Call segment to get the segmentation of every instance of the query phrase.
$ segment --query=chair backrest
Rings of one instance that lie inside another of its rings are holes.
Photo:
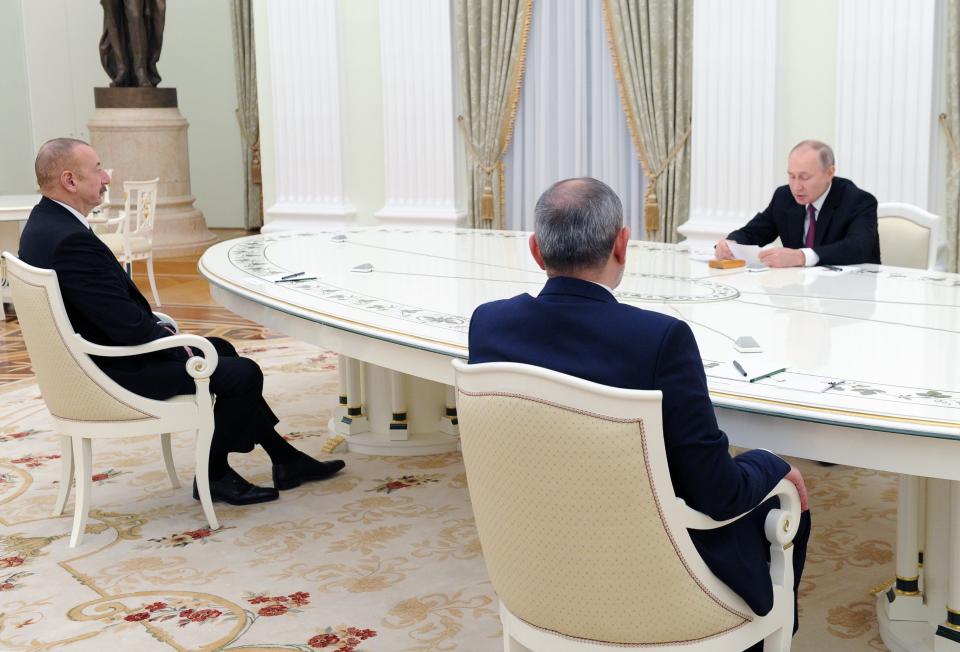
[[[719,634],[742,624],[751,617],[729,603],[730,591],[710,574],[684,528],[670,525],[677,503],[670,480],[662,434],[661,392],[611,388],[536,367],[510,363],[467,365],[457,361],[457,409],[463,455],[472,506],[490,579],[502,602],[514,615],[535,626],[575,638],[617,644],[661,644],[696,640]]]
[[[126,219],[124,231],[132,236],[145,237],[151,244],[156,207],[159,177],[148,181],[124,181],[124,208]]]
[[[92,422],[137,421],[156,417],[132,405],[124,396],[127,392],[118,386],[97,367],[86,354],[75,350],[71,345],[79,339],[72,327],[64,307],[55,271],[33,267],[23,262],[10,252],[3,252],[7,274],[16,307],[17,317],[41,394],[52,415],[62,420]],[[110,393],[106,387],[114,387],[123,391]]]
[[[880,240],[881,260],[884,264],[897,266],[931,270],[944,270],[946,266],[946,242],[944,224],[942,218],[913,205],[896,202],[878,204],[878,228]]]

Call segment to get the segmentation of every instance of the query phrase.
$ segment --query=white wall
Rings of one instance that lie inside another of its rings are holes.
[[[32,169],[34,150],[31,134],[32,128],[29,108],[26,64],[24,54],[21,12],[19,2],[0,2],[0,61],[4,62],[0,76],[0,165],[0,194],[31,194],[35,191],[36,185]]]
[[[0,194],[20,194],[34,191],[32,167],[36,149],[47,139],[63,135],[88,139],[87,121],[94,115],[93,86],[105,86],[110,82],[99,61],[98,43],[102,29],[102,8],[91,0],[3,0],[0,4],[0,61],[4,61],[0,99],[0,142],[4,151],[0,160]],[[160,87],[177,87],[181,113],[190,121],[189,144],[193,194],[210,227],[237,227],[243,225],[242,168],[239,129],[235,116],[236,96],[228,0],[168,0],[164,44],[158,67],[162,79]]]

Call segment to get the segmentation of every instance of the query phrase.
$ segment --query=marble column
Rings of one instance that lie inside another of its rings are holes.
[[[392,223],[453,226],[467,215],[465,208],[457,206],[456,114],[454,109],[453,66],[454,59],[451,24],[450,0],[380,0],[380,39],[383,91],[385,180],[386,203],[374,216]]]
[[[347,196],[344,168],[342,125],[340,22],[337,0],[286,0],[266,4],[269,38],[276,190],[276,203],[266,209],[263,231],[304,230],[353,223],[356,211]]]
[[[694,12],[693,90],[691,198],[690,219],[677,230],[694,246],[711,245],[728,232],[742,225],[769,201],[771,192],[782,180],[782,166],[775,161],[778,125],[777,83],[778,19],[779,3],[766,0],[743,0],[732,3],[721,0],[696,0]]]
[[[939,105],[936,101],[942,85],[941,43],[938,36],[936,0],[846,0],[839,4],[837,68],[837,138],[838,170],[882,201],[906,202],[937,213],[939,208],[934,201],[940,131],[937,119]]]

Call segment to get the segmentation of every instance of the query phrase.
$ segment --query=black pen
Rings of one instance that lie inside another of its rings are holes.
[[[296,282],[303,281],[316,280],[318,277],[298,277],[296,278],[282,278],[276,281],[277,283],[286,282]]]
[[[748,375],[744,368],[742,367],[738,361],[734,360],[733,364],[737,370],[742,376],[747,377]]]
[[[842,268],[837,266],[829,265],[823,265],[822,267],[828,270],[838,272],[842,271]]]
[[[299,276],[302,276],[306,273],[302,271],[298,272],[283,276],[282,276],[280,280],[287,280],[295,278]]]

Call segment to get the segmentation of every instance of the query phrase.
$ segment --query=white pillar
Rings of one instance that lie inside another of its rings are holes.
[[[950,524],[948,562],[949,566],[948,591],[945,620],[938,626],[934,641],[934,652],[960,652],[960,482],[952,480],[950,490],[950,503],[949,518]]]
[[[678,229],[692,245],[713,244],[719,238],[744,224],[767,204],[782,175],[782,165],[775,160],[779,129],[777,76],[779,45],[777,41],[779,3],[766,0],[743,0],[733,3],[722,0],[696,0],[694,12],[692,168],[691,175],[691,210],[689,220]]]
[[[285,0],[267,4],[271,80],[276,189],[276,203],[266,210],[264,232],[317,228],[338,224],[352,223],[356,210],[347,197],[344,175],[341,104],[340,26],[337,0]]]
[[[450,0],[380,0],[380,41],[383,93],[385,180],[386,203],[375,215],[378,219],[407,224],[455,225],[467,212],[456,205],[456,154],[453,67],[453,56]]]
[[[391,421],[389,427],[389,440],[394,441],[405,441],[409,439],[407,412],[405,375],[400,372],[389,370],[391,405]]]
[[[890,201],[907,202],[937,213],[939,208],[933,198],[939,137],[938,106],[936,102],[942,82],[935,0],[846,0],[839,5],[838,25],[836,150],[840,175],[851,178],[861,187],[875,195],[880,202]]]

